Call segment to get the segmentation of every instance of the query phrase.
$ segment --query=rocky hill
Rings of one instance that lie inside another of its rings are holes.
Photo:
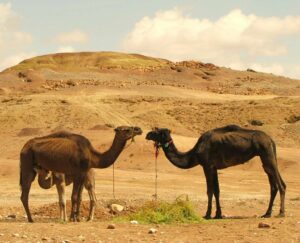
[[[111,127],[124,124],[135,124],[149,130],[152,126],[162,126],[171,128],[176,134],[193,137],[197,137],[202,132],[215,127],[233,123],[248,127],[262,129],[274,136],[282,145],[293,146],[300,144],[300,124],[299,120],[300,112],[300,81],[265,73],[261,73],[254,70],[238,71],[205,63],[193,61],[172,62],[164,59],[153,58],[140,55],[110,52],[85,52],[81,53],[56,54],[41,56],[26,60],[15,66],[7,69],[0,74],[0,124],[3,132],[11,132],[18,134],[25,128],[29,136],[62,128],[71,129],[89,129],[97,127]]]

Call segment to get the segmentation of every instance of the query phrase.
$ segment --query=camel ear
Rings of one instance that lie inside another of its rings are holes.
[[[115,132],[120,131],[120,128],[118,127],[114,129]]]

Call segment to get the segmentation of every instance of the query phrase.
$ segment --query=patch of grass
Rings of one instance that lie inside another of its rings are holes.
[[[162,201],[151,201],[147,202],[139,208],[136,211],[125,216],[118,216],[113,220],[119,222],[125,221],[136,220],[140,223],[145,224],[160,224],[183,223],[199,223],[205,221],[205,220],[198,216],[191,202],[187,200],[177,199],[173,203]]]

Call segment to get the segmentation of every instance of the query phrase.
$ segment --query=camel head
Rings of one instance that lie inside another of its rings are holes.
[[[117,136],[122,139],[127,140],[132,139],[137,135],[141,135],[142,133],[142,129],[138,127],[122,126],[118,126],[120,127],[115,128],[116,136]]]
[[[167,147],[172,140],[171,136],[171,132],[169,129],[165,128],[155,128],[147,134],[146,137],[147,140],[151,140],[155,142],[158,146],[163,146],[167,145]]]

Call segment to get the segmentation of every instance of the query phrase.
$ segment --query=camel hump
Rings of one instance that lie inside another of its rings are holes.
[[[222,127],[214,129],[213,131],[217,131],[218,133],[218,131],[225,132],[230,132],[242,130],[242,129],[244,129],[239,126],[234,124],[232,124]]]

